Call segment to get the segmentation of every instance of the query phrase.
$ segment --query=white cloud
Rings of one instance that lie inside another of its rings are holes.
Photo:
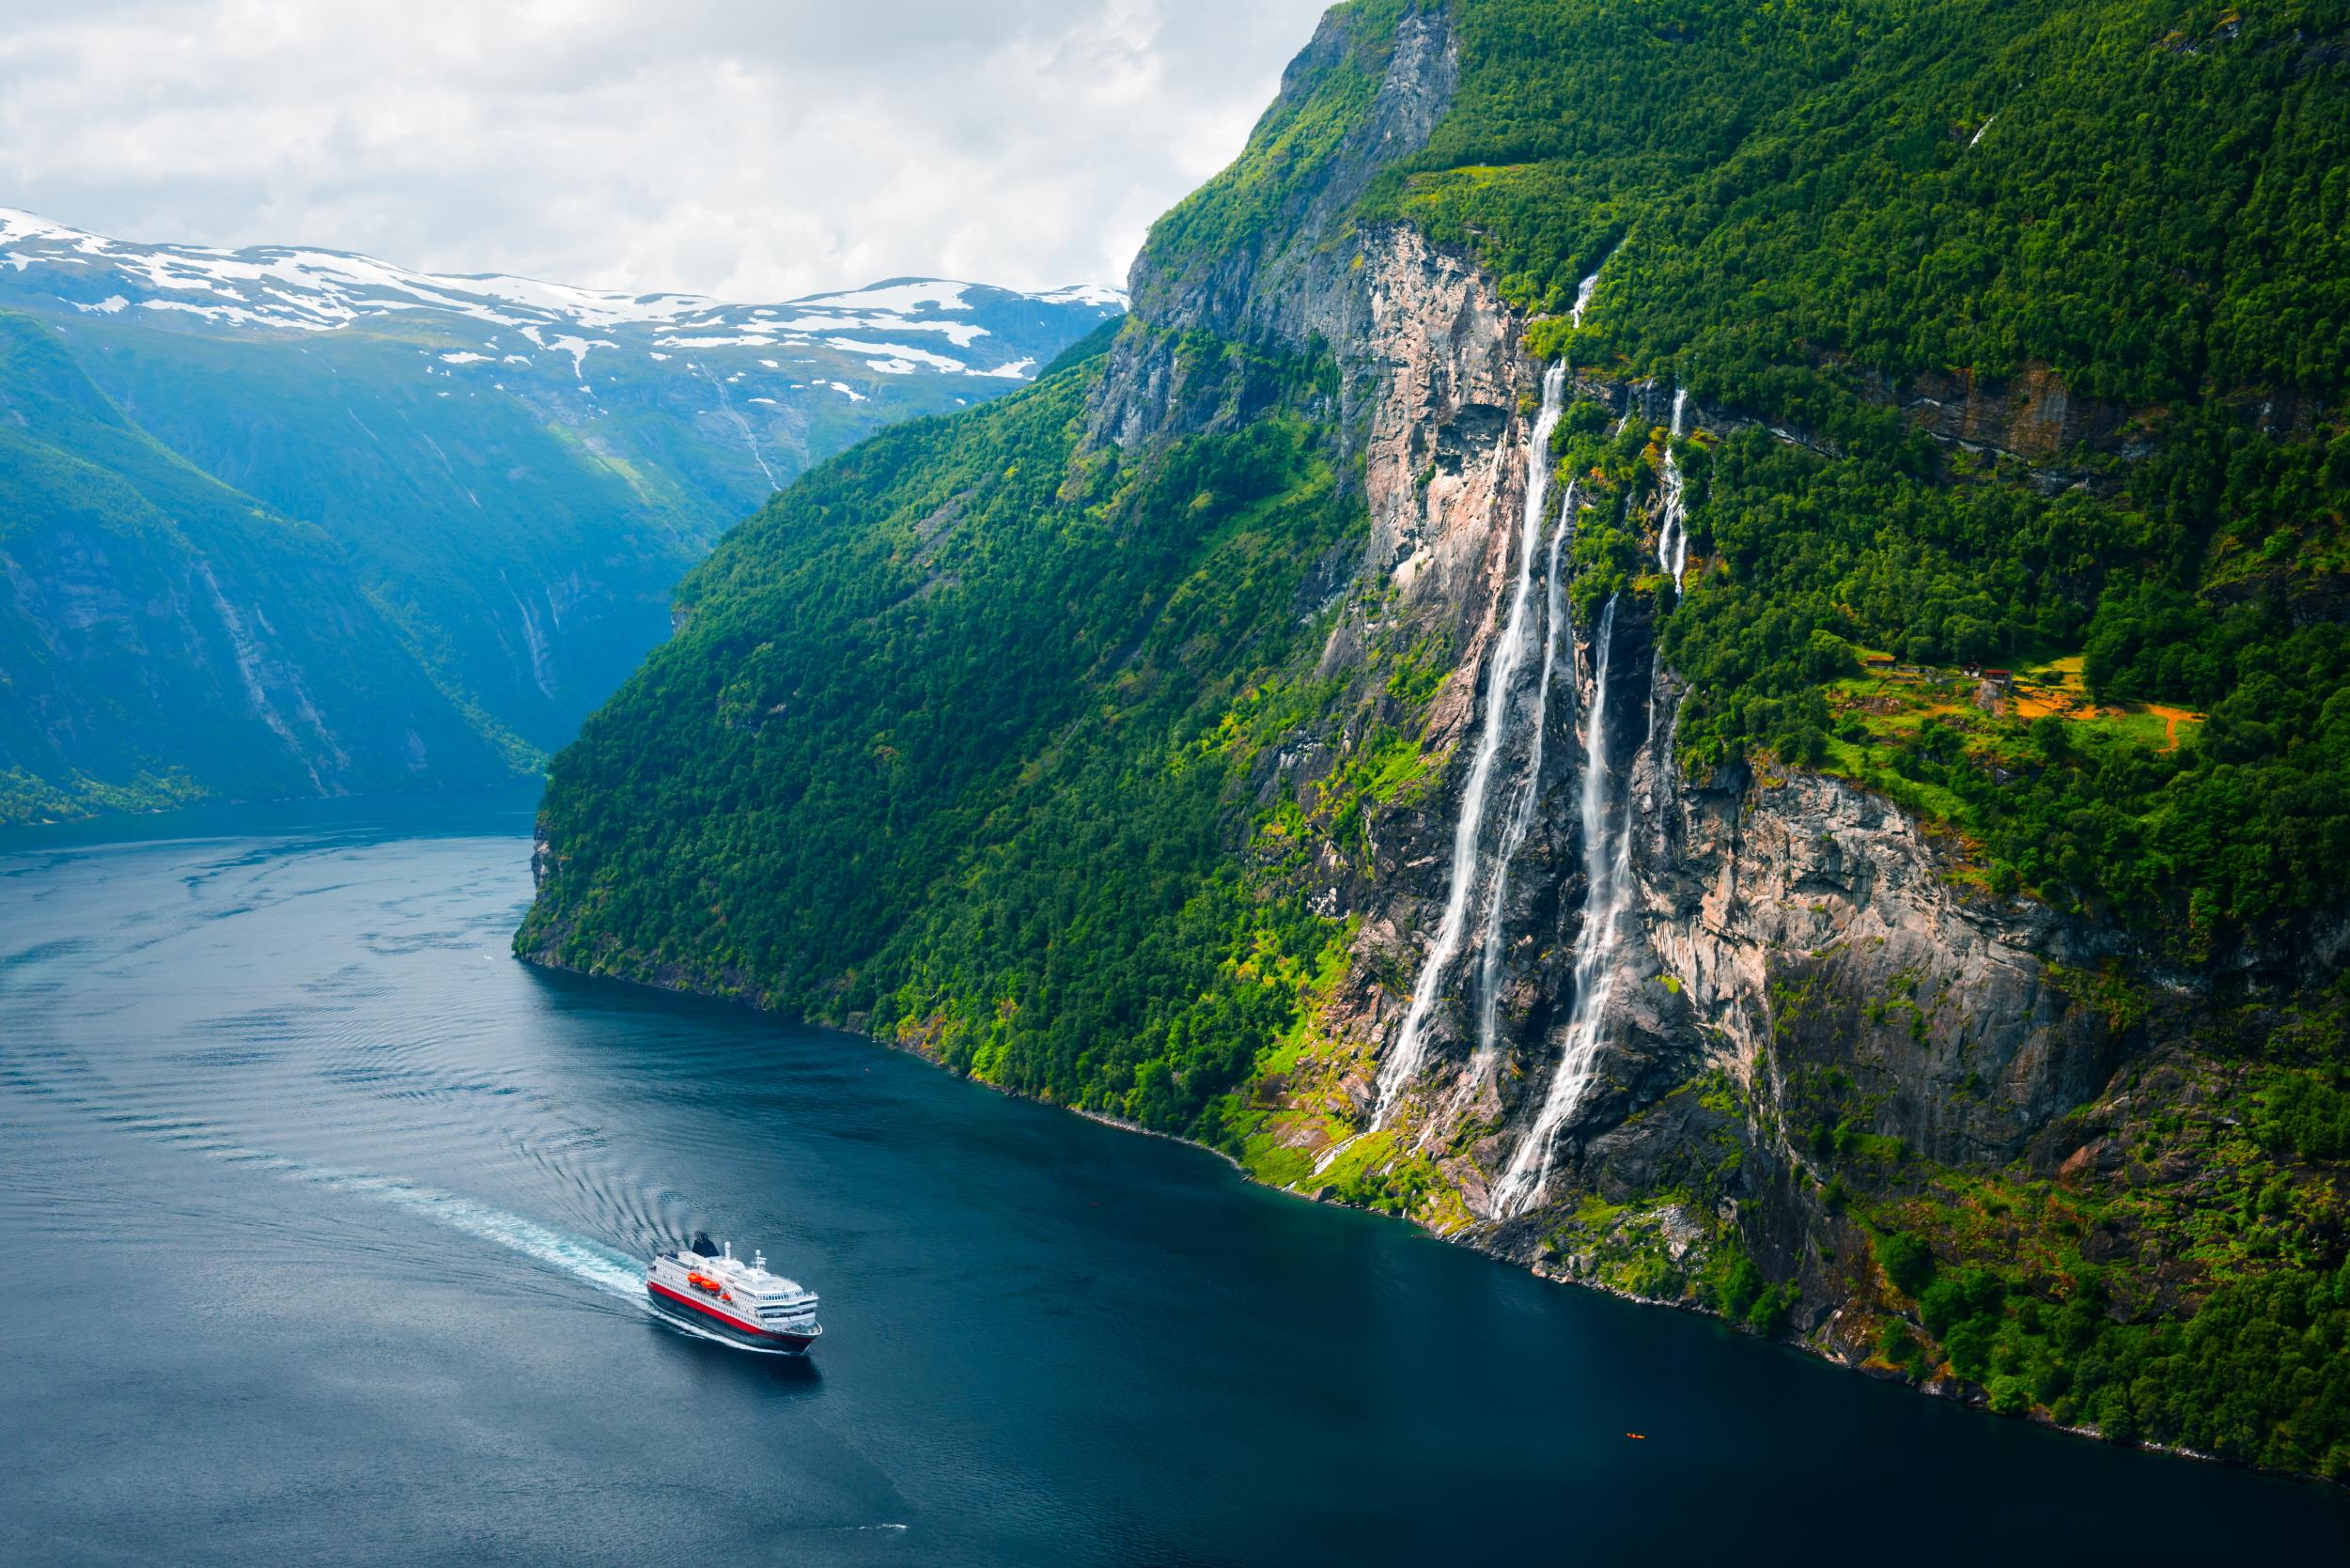
[[[225,245],[306,244],[366,252],[424,271],[506,272],[630,291],[679,289],[735,299],[780,299],[904,273],[957,277],[1022,287],[1119,281],[1151,218],[1236,153],[1323,6],[1319,0],[901,0],[879,6],[814,0],[0,0],[0,202],[118,238]]]

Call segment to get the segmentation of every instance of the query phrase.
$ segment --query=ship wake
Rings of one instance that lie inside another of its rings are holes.
[[[118,1131],[279,1179],[390,1205],[446,1229],[525,1256],[607,1294],[641,1303],[644,1296],[642,1265],[622,1250],[466,1196],[398,1178],[307,1162],[247,1144],[226,1130],[197,1120],[126,1109],[115,1103],[96,1076],[87,1070],[41,1072],[23,1056],[0,1056],[0,1084],[90,1117]],[[78,1086],[63,1078],[92,1079]]]

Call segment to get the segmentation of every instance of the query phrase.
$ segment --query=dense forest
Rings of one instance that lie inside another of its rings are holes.
[[[1698,495],[1693,545],[1709,565],[1666,629],[1667,651],[1699,692],[1682,733],[1698,764],[1755,745],[1813,767],[1832,762],[1952,816],[1988,842],[1994,876],[2062,900],[2093,900],[2201,951],[2333,906],[2350,856],[2350,653],[2335,613],[2350,444],[2337,407],[2350,366],[2350,138],[2339,55],[2350,6],[2012,5],[1496,3],[1460,7],[1461,87],[1426,149],[1385,173],[1363,208],[1476,250],[1542,327],[1537,343],[1609,374],[1660,377],[1746,425],[1735,440],[1683,453]],[[2209,718],[2199,745],[2159,754],[2093,727],[1837,723],[1844,645],[1922,664],[2025,666],[2081,654],[2092,696],[2178,705]],[[2031,371],[2109,408],[2114,439],[2029,455],[1950,449],[1901,415],[1921,376],[1998,382]],[[1564,307],[1590,272],[1600,278],[1580,331],[1565,332]]]
[[[1980,1386],[1992,1406],[2305,1471],[2350,1476],[2343,1112],[2350,1074],[2337,933],[2350,879],[2350,643],[2342,581],[2350,442],[2338,404],[2350,365],[2350,4],[2317,0],[2243,9],[2129,0],[1360,0],[1338,9],[1236,164],[1160,221],[1136,271],[1137,318],[1000,406],[892,432],[816,472],[735,534],[680,594],[686,625],[556,763],[542,823],[556,860],[520,951],[860,1024],[997,1083],[1217,1143],[1280,1181],[1304,1173],[1256,1136],[1350,931],[1313,910],[1300,868],[1320,851],[1358,859],[1371,819],[1423,799],[1442,766],[1416,732],[1450,671],[1442,646],[1377,647],[1388,700],[1304,802],[1253,788],[1286,737],[1331,728],[1344,681],[1316,665],[1364,519],[1328,345],[1177,335],[1170,318],[1297,241],[1288,226],[1332,188],[1352,192],[1311,241],[1333,254],[1397,222],[1483,262],[1522,319],[1528,350],[1650,410],[1682,388],[1696,414],[1682,436],[1587,398],[1565,411],[1549,456],[1588,505],[1572,551],[1580,626],[1611,597],[1634,596],[1688,696],[1674,736],[1686,772],[1831,773],[1901,807],[1947,846],[1955,886],[2122,932],[2131,961],[2063,978],[2156,1060],[2067,1124],[2112,1156],[2109,1184],[2028,1169],[1945,1170],[1869,1133],[1846,1084],[1771,1112],[1834,1180],[1819,1201],[1875,1240],[1884,1369]],[[1457,83],[1427,145],[1355,175],[1400,28],[1440,11],[1457,53]],[[1107,364],[1174,342],[1193,426],[1159,447],[1128,448],[1088,432]],[[1724,1314],[1775,1332],[1791,1296],[1738,1254],[1704,1286]],[[1653,564],[1667,457],[1687,486],[1691,564],[1679,590]],[[2122,1233],[2159,1243],[2161,1267],[2096,1250]],[[1395,1187],[1340,1194],[1421,1213]]]
[[[1287,1017],[1273,992],[1237,980],[1249,964],[1321,942],[1292,902],[1263,905],[1220,864],[1227,768],[1216,734],[1227,712],[1304,645],[1296,604],[1308,568],[1360,526],[1361,502],[1337,486],[1314,423],[1290,411],[1320,392],[1315,368],[1202,341],[1191,371],[1261,411],[1237,433],[1191,439],[1138,473],[1106,451],[1074,458],[1080,420],[1115,327],[1074,349],[1034,388],[965,418],[910,422],[817,469],[724,544],[679,590],[685,627],[555,761],[548,804],[566,897],[536,905],[517,943],[582,968],[677,971],[695,985],[822,1017],[858,1019],[1006,1086],[1100,1106],[1162,1126],[1196,1129]],[[618,949],[617,933],[650,935],[646,947]]]

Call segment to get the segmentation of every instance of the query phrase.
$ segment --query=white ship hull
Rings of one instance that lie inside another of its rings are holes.
[[[724,1343],[773,1354],[805,1355],[823,1333],[816,1319],[817,1297],[794,1282],[766,1271],[763,1257],[747,1264],[732,1256],[730,1246],[717,1256],[705,1236],[696,1236],[693,1248],[658,1253],[647,1266],[645,1285],[654,1307]]]

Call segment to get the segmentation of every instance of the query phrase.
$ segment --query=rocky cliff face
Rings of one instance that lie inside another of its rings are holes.
[[[1960,848],[1855,784],[1808,772],[1685,775],[1671,745],[1683,687],[1657,659],[1650,624],[1628,603],[1601,627],[1538,624],[1560,658],[1562,688],[1541,707],[1526,665],[1497,700],[1493,681],[1520,544],[1512,526],[1526,491],[1532,368],[1514,359],[1520,330],[1472,275],[1403,234],[1379,237],[1361,271],[1365,352],[1384,372],[1365,418],[1364,483],[1373,526],[1346,614],[1326,644],[1319,674],[1353,677],[1354,724],[1285,746],[1264,786],[1306,800],[1391,705],[1377,692],[1382,651],[1432,644],[1449,648],[1450,670],[1417,735],[1436,783],[1373,814],[1363,860],[1327,846],[1315,870],[1322,911],[1357,922],[1347,970],[1329,999],[1309,1050],[1282,1084],[1281,1137],[1315,1165],[1302,1190],[1401,1209],[1460,1239],[1564,1277],[1666,1299],[1690,1299],[1718,1253],[1742,1253],[1794,1288],[1792,1324],[1825,1353],[1863,1360],[1877,1283],[1866,1233],[1838,1214],[1833,1169],[1806,1141],[1818,1126],[1947,1166],[2056,1168],[2076,1147],[2061,1122],[2105,1089],[2131,1043],[2079,981],[2124,948],[2114,933],[1989,892],[1969,877]],[[1498,699],[1504,726],[1468,901],[1470,939],[1439,975],[1424,973],[1448,899],[1472,743]],[[1594,828],[1624,834],[1630,901],[1613,947],[1594,965]],[[1378,1108],[1416,987],[1433,983],[1423,1064],[1384,1121]],[[1582,988],[1598,986],[1588,1079],[1547,1126],[1573,1053]],[[1618,418],[1660,416],[1654,389],[1584,384]],[[1513,1168],[1547,1173],[1512,1199]],[[1573,522],[1552,512],[1542,543]]]
[[[1316,909],[1353,925],[1346,970],[1324,996],[1298,1060],[1255,1088],[1279,1143],[1313,1165],[1299,1189],[1399,1210],[1462,1239],[1562,1276],[1684,1300],[1715,1255],[1735,1250],[1798,1291],[1793,1320],[1820,1348],[1857,1360],[1874,1277],[1866,1236],[1844,1219],[1807,1139],[1829,1116],[1843,1136],[1953,1165],[2062,1160],[2073,1152],[2050,1126],[2106,1085],[2128,1042],[2067,977],[2113,955],[2112,936],[1970,882],[1954,847],[1855,785],[1813,774],[1685,776],[1673,759],[1681,683],[1657,659],[1649,613],[1630,598],[1576,625],[1559,543],[1595,497],[1560,474],[1530,533],[1523,524],[1542,373],[1494,280],[1403,225],[1338,231],[1328,223],[1384,159],[1420,145],[1452,90],[1453,51],[1441,17],[1418,16],[1397,37],[1368,126],[1269,249],[1237,249],[1179,272],[1146,256],[1133,281],[1138,315],[1092,408],[1091,439],[1128,449],[1246,420],[1248,407],[1197,396],[1181,345],[1191,332],[1335,360],[1340,442],[1360,468],[1370,526],[1362,551],[1331,574],[1337,614],[1315,674],[1346,684],[1331,719],[1269,751],[1255,780],[1258,800],[1315,804],[1350,756],[1385,725],[1408,729],[1428,768],[1420,787],[1370,805],[1362,849],[1326,842],[1306,875]],[[1914,413],[1938,433],[2047,458],[2077,440],[2110,441],[2117,419],[2039,381],[2015,388],[1956,387]],[[1674,416],[1671,388],[1584,376],[1569,393],[1618,420],[1663,426]],[[1284,93],[1307,93],[1345,43],[1326,35],[1294,67]],[[1415,706],[1391,677],[1408,657],[1431,661],[1442,681]],[[1655,539],[1662,496],[1596,497]],[[1493,755],[1473,831],[1458,832],[1487,730]],[[1465,903],[1450,960],[1428,971],[1453,902]],[[1690,429],[1743,423],[1689,409]],[[1409,1025],[1415,990],[1429,987],[1424,1019]]]

